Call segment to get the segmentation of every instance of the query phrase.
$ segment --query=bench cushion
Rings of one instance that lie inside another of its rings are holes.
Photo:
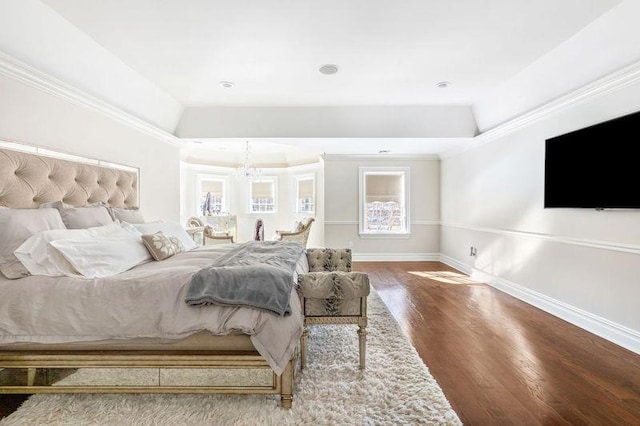
[[[370,289],[369,279],[366,274],[358,272],[349,272],[336,271],[332,272],[312,272],[299,275],[298,279],[300,295],[304,298],[304,316],[330,316],[353,315],[361,315],[361,298],[368,296]]]

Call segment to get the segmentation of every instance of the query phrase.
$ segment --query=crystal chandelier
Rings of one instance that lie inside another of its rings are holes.
[[[236,167],[236,177],[240,177],[244,178],[253,179],[261,174],[261,169],[251,166],[249,160],[249,156],[250,152],[249,147],[249,143],[247,140],[245,151],[244,161],[241,167]]]

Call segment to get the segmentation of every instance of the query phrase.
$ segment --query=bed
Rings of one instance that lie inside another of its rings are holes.
[[[34,276],[12,279],[0,276],[0,393],[254,393],[279,395],[281,407],[290,408],[293,400],[293,384],[298,342],[302,331],[302,316],[298,297],[292,289],[289,299],[291,314],[283,316],[245,307],[223,306],[188,307],[184,300],[190,278],[195,272],[232,249],[233,244],[201,247],[171,257],[161,262],[147,262],[114,276],[92,279]],[[133,209],[138,207],[138,174],[136,170],[106,167],[102,164],[89,164],[0,148],[0,205],[12,209],[34,209],[46,202],[61,201],[72,207],[104,202],[116,208]],[[152,379],[138,383],[115,384],[107,380],[102,383],[66,384],[64,378],[78,369],[99,368],[108,373],[127,368],[151,371]],[[307,272],[306,257],[303,253],[297,261],[296,273]],[[190,382],[183,379],[187,371],[192,375],[198,379]]]

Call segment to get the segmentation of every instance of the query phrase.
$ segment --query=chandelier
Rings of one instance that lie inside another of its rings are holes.
[[[249,143],[250,142],[246,141],[246,146],[245,150],[244,161],[241,167],[236,167],[236,177],[252,179],[260,175],[261,173],[261,169],[251,166],[249,160],[249,156],[250,152],[249,147]]]

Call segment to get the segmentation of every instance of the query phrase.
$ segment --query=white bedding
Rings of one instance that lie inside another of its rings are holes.
[[[52,241],[48,244],[62,255],[66,261],[73,266],[72,270],[64,270],[60,268],[64,275],[71,276],[80,275],[87,278],[102,278],[116,275],[147,261],[151,261],[152,257],[142,241],[140,232],[128,225],[128,227],[113,233],[88,239],[60,239]],[[53,260],[57,257],[53,251]],[[61,266],[61,262],[56,262],[57,266]]]
[[[180,224],[169,222],[158,222],[134,225],[124,222],[117,222],[103,226],[84,229],[58,229],[39,232],[32,235],[15,250],[14,254],[31,275],[39,275],[53,277],[68,276],[72,277],[103,278],[126,271],[142,263],[153,260],[141,239],[142,233],[154,233],[160,231],[178,238],[182,241],[186,251],[196,248],[196,244]]]
[[[0,347],[19,342],[44,343],[64,343],[136,338],[142,337],[180,339],[204,330],[217,335],[225,335],[237,330],[249,335],[256,348],[277,374],[281,374],[292,355],[302,331],[302,315],[299,300],[293,289],[290,305],[293,314],[284,317],[251,308],[214,306],[190,307],[184,301],[191,275],[234,246],[230,244],[204,247],[176,255],[164,261],[146,263],[114,276],[97,279],[33,276],[11,281],[0,276]],[[308,271],[304,252],[298,263],[298,273]]]
[[[31,275],[39,275],[55,277],[65,275],[65,271],[72,271],[72,266],[61,264],[56,261],[60,260],[55,256],[55,250],[49,243],[56,240],[66,239],[70,239],[74,240],[83,239],[89,240],[101,236],[112,234],[122,230],[120,223],[113,223],[109,225],[85,229],[63,229],[49,230],[36,233],[29,238],[15,250],[14,254],[26,268]]]

